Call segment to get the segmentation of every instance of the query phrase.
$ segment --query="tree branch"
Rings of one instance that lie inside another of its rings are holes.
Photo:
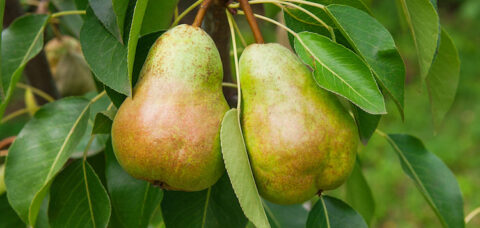
[[[200,27],[202,24],[202,22],[210,4],[213,1],[211,0],[204,0],[200,6],[200,7],[198,10],[197,14],[193,23],[192,22],[192,26],[196,27]]]
[[[256,43],[262,44],[263,42],[264,44],[264,40],[258,25],[255,17],[254,17],[252,9],[249,3],[248,4],[248,0],[239,0],[240,4],[240,6],[245,13],[246,18],[254,35]]]

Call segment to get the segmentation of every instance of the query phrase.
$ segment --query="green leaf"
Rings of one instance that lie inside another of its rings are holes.
[[[412,179],[419,190],[435,213],[444,227],[453,227],[457,228],[464,227],[463,199],[457,182],[454,175],[444,163],[434,154],[428,151],[419,139],[409,135],[395,134],[383,135],[393,147],[400,159],[402,167],[406,174]]]
[[[327,36],[330,36],[328,30],[324,27],[316,20],[307,14],[302,11],[298,9],[292,8],[284,8],[284,16],[286,24],[288,27],[297,33],[305,31],[316,33]],[[361,0],[307,0],[307,1],[316,3],[321,4],[326,6],[332,4],[337,4],[348,5],[364,11],[370,14],[372,13],[370,11]],[[303,4],[297,4],[312,13],[328,25],[334,28],[336,26],[329,17],[324,10],[316,7]],[[348,46],[348,43],[341,33],[340,34],[336,28],[335,33],[337,42],[344,45]],[[292,35],[288,34],[290,43],[293,48],[294,45],[294,39]]]
[[[412,35],[416,47],[420,69],[422,80],[426,77],[434,58],[440,33],[440,26],[439,17],[432,3],[428,0],[400,0],[403,12]]]
[[[160,31],[141,36],[138,41],[135,55],[135,59],[133,68],[132,81],[132,82],[134,86],[137,81],[140,73],[148,54],[150,49],[155,42],[166,30],[162,31]]]
[[[50,200],[50,196],[48,192],[45,198],[44,198],[40,207],[36,222],[34,227],[37,228],[50,228],[50,226],[48,216],[48,207]]]
[[[169,28],[172,21],[173,14],[179,0],[164,0],[160,1],[156,0],[152,0],[148,2],[148,3],[143,22],[140,34],[144,35],[162,30],[165,30]],[[161,11],[163,13],[157,13]]]
[[[244,228],[247,223],[247,219],[243,214],[227,175],[223,175],[215,185],[206,190],[195,192],[165,191],[165,195],[162,204],[162,210],[166,227],[193,228],[207,227],[211,228],[216,227],[220,228],[227,227]]]
[[[459,81],[460,73],[460,62],[458,52],[452,40],[446,31],[442,30],[439,48],[437,55],[431,67],[426,79],[426,83],[428,90],[434,124],[438,127],[444,118],[454,101],[455,96]]]
[[[327,7],[327,11],[334,22],[342,33],[347,39],[356,52],[365,60],[376,77],[377,81],[394,100],[403,118],[404,102],[405,67],[402,59],[398,51],[392,36],[387,29],[374,18],[365,12],[349,6],[339,5],[332,4]]]
[[[0,164],[0,195],[1,195],[6,192],[6,189],[4,180],[4,176],[5,166],[4,164]]]
[[[335,43],[326,37],[310,32],[301,32],[295,39],[295,49],[300,58],[313,69],[314,77],[318,85],[323,88],[346,98],[359,107],[371,114],[386,114],[384,99],[369,69],[361,59],[354,53],[348,49],[340,45]]]
[[[22,220],[31,225],[35,223],[38,212],[43,199],[48,190],[53,179],[63,166],[73,152],[76,146],[80,141],[85,132],[87,125],[89,113],[89,103],[85,98],[72,97],[56,101],[45,105],[37,111],[35,115],[24,127],[10,148],[6,162],[5,179],[9,201]]]
[[[139,39],[140,31],[146,8],[148,0],[137,0],[134,11],[133,16],[128,42],[127,62],[128,66],[128,75],[130,86],[133,86],[132,80],[132,76],[134,64],[137,45]]]
[[[264,201],[264,205],[269,221],[273,228],[304,228],[308,217],[308,211],[301,204],[289,205],[279,205],[271,203],[267,201]]]
[[[12,96],[17,83],[20,79],[26,63],[39,53],[43,46],[43,32],[50,16],[44,15],[28,15],[16,19],[8,28],[2,31],[1,46],[1,83],[5,93],[6,94],[2,94],[2,102],[0,105],[0,118],[2,117],[6,107]]]
[[[126,97],[128,97],[123,94],[119,93],[112,89],[107,86],[105,86],[105,90],[112,103],[113,103],[115,107],[119,108],[123,102],[126,98]]]
[[[355,121],[358,129],[359,135],[361,142],[366,146],[370,138],[375,131],[378,125],[381,118],[381,115],[373,115],[366,112],[356,106],[355,105],[352,109],[354,116]]]
[[[112,0],[111,2],[116,18],[116,22],[118,26],[120,36],[123,37],[125,25],[125,20],[127,12],[127,10],[129,6],[130,0]]]
[[[270,3],[267,3],[263,4],[263,5],[265,13],[265,16],[274,19],[276,19],[276,17],[281,10],[281,8],[274,4]]]
[[[132,227],[141,228],[147,227],[154,212],[160,205],[163,196],[163,192],[160,188],[153,186],[148,182],[134,178],[124,171],[116,159],[112,147],[111,140],[108,140],[105,152],[106,156],[106,175],[108,191],[111,199],[113,210],[112,219],[111,221],[112,227],[121,227],[128,228]]]
[[[74,0],[76,6],[78,10],[86,10],[88,6],[88,1],[90,0]]]
[[[0,0],[0,31],[3,31],[3,21],[5,5],[5,0]],[[0,100],[3,100],[5,91],[4,90],[2,72],[2,68],[1,64],[0,65]],[[0,63],[2,62],[2,57],[1,53],[2,47],[2,37],[0,34]],[[0,115],[0,119],[1,121],[1,116],[3,115]]]
[[[122,36],[122,31],[119,26],[119,23],[117,23],[117,17],[114,10],[113,1],[111,0],[89,0],[89,4],[94,13],[99,20],[110,34],[114,36],[118,41],[123,43]],[[127,2],[128,3],[129,2],[125,0],[125,2]]]
[[[306,1],[316,3],[328,6],[332,4],[336,4],[347,5],[366,12],[370,14],[372,13],[370,11],[361,0],[308,0]],[[317,7],[303,4],[296,4],[302,7],[314,14],[316,16],[323,20],[326,24],[330,25],[334,25],[334,24],[324,9],[321,9]],[[313,18],[307,14],[297,9],[297,10],[293,11],[295,16],[294,17],[299,19],[305,23],[317,25],[321,24]]]
[[[322,196],[313,207],[309,214],[306,227],[309,228],[336,228],[353,227],[357,228],[368,227],[360,214],[359,214],[353,209],[348,205],[340,200],[332,197],[326,196]]]
[[[357,160],[353,170],[349,178],[346,183],[346,200],[355,210],[359,212],[368,224],[370,224],[374,216],[375,208],[375,204],[372,192],[362,172],[360,163],[357,157]]]
[[[311,17],[307,15],[302,17],[301,11],[296,9],[284,9],[283,14],[285,21],[286,26],[291,29],[295,32],[298,33],[306,31],[326,36],[330,36],[329,31],[324,27],[319,24],[316,21],[312,23],[307,20]],[[292,34],[288,33],[289,40],[291,47],[294,47],[294,38]],[[323,15],[322,13],[317,16]],[[337,37],[337,43],[339,38]]]
[[[95,228],[107,227],[111,212],[110,201],[107,193],[99,178],[87,161],[77,160],[71,164],[57,176],[51,186],[50,199],[48,210],[49,221],[52,228],[59,227],[75,227],[80,224],[84,227],[97,227]]]
[[[80,34],[80,30],[83,24],[82,16],[78,15],[67,15],[59,18],[60,21],[65,24],[67,29],[73,34],[78,38]],[[73,0],[51,0],[52,4],[60,11],[62,11],[77,10],[77,6]]]
[[[226,169],[236,195],[239,201],[243,211],[247,218],[256,226],[260,228],[270,227],[255,182],[251,168],[239,121],[238,111],[235,109],[230,109],[225,115],[222,122],[220,135],[222,152]]]
[[[129,80],[127,68],[127,48],[120,43],[104,28],[100,22],[94,15],[90,7],[87,11],[86,18],[80,34],[80,40],[83,52],[86,60],[95,75],[101,82],[119,93],[126,95],[131,95],[131,86]]]
[[[85,150],[93,134],[94,121],[97,114],[102,111],[106,110],[110,103],[109,99],[105,96],[103,96],[95,102],[91,104],[89,118],[86,131],[82,138],[76,147],[73,154],[69,158],[82,158]],[[92,156],[104,150],[106,142],[108,138],[108,135],[96,135],[93,140],[87,152],[87,156]],[[96,92],[90,92],[83,96],[89,100],[93,99],[94,97],[98,95]]]
[[[24,227],[26,227],[26,226],[23,222],[18,216],[10,205],[7,199],[7,194],[0,194],[0,228]]]
[[[160,206],[158,206],[156,210],[155,210],[149,223],[148,228],[165,228],[165,225],[163,219],[162,211]]]
[[[114,118],[117,111],[117,109],[116,108],[112,108],[109,110],[97,113],[95,117],[92,132],[92,134],[110,134],[113,121]]]

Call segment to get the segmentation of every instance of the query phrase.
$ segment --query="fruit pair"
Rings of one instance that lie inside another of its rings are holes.
[[[184,25],[180,25],[163,34],[151,48],[142,70],[132,98],[127,98],[118,111],[112,127],[112,135],[114,151],[122,167],[134,177],[146,180],[172,190],[195,191],[207,188],[215,183],[224,172],[219,139],[220,125],[224,114],[229,108],[221,91],[223,74],[220,56],[211,38],[201,28]],[[353,166],[358,135],[352,119],[333,95],[319,88],[308,70],[292,52],[277,44],[253,44],[245,49],[240,59],[240,80],[242,87],[242,127],[254,175],[260,194],[272,202],[283,204],[299,203],[309,199],[320,190],[336,188],[347,178]]]

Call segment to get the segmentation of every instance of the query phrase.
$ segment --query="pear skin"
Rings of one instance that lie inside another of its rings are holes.
[[[244,50],[239,63],[242,94],[242,127],[248,152],[256,182],[260,195],[271,202],[279,204],[290,204],[301,203],[310,199],[320,191],[337,188],[349,177],[354,165],[358,140],[358,135],[355,123],[351,117],[334,95],[322,89],[317,85],[309,69],[288,49],[278,44],[252,44]]]
[[[222,93],[222,85],[223,71],[220,56],[213,40],[200,28],[187,25],[179,25],[163,34],[154,44],[149,52],[139,77],[139,81],[134,89],[133,98],[127,98],[118,110],[112,126],[112,142],[116,157],[123,168],[133,177],[149,181],[166,189],[188,191],[197,191],[205,189],[214,184],[225,171],[220,149],[219,135],[222,118],[229,107]]]

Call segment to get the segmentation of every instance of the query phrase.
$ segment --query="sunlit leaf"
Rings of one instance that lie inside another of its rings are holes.
[[[365,12],[349,6],[332,4],[327,7],[327,11],[337,27],[347,39],[354,49],[367,63],[376,77],[377,81],[392,98],[395,102],[402,116],[404,107],[404,93],[405,67],[402,59],[397,49],[393,38],[387,29],[374,18]]]
[[[261,228],[270,227],[255,182],[251,168],[238,117],[238,112],[235,108],[227,112],[223,118],[220,135],[222,152],[227,172],[232,184],[233,188],[245,215],[252,223]]]
[[[133,86],[132,80],[132,76],[135,58],[136,49],[140,34],[140,29],[142,28],[142,24],[145,12],[147,6],[148,0],[138,0],[136,3],[133,15],[132,23],[130,29],[128,41],[127,61],[128,67],[128,75],[130,86]],[[158,10],[157,13],[158,15]]]
[[[294,8],[284,8],[284,16],[286,24],[289,28],[298,33],[304,31],[312,32],[323,35],[328,36],[330,35],[327,29],[324,27],[315,19],[301,10]],[[336,26],[332,21],[325,11],[314,6],[310,6],[305,4],[296,4],[302,7],[312,13],[327,24],[335,29],[336,38],[338,43],[345,45],[349,45],[347,41],[339,31],[335,28]],[[338,4],[347,5],[364,11],[370,14],[372,13],[370,11],[361,0],[307,0],[307,1],[316,3],[321,4],[325,6],[332,4]],[[294,41],[293,36],[289,33],[289,40],[293,48]]]
[[[330,91],[346,98],[359,107],[371,114],[382,114],[386,113],[384,99],[369,69],[361,59],[350,50],[340,45],[335,43],[328,38],[324,36],[309,32],[301,32],[295,39],[295,49],[300,58],[314,70],[314,77],[318,85]]]

